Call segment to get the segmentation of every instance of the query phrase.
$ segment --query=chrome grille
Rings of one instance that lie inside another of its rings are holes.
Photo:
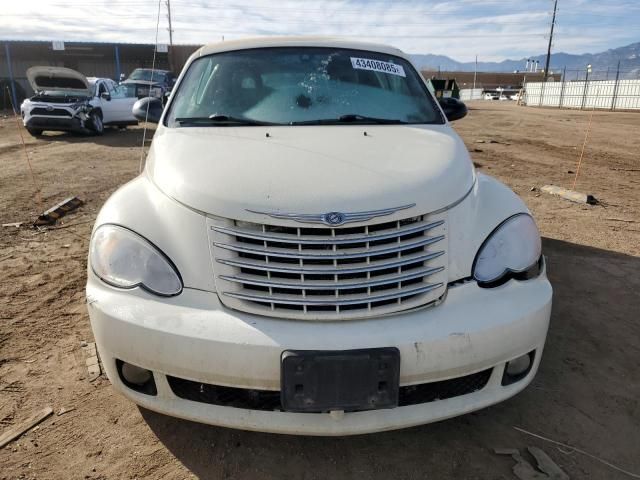
[[[283,318],[318,320],[334,320],[376,316],[416,307],[435,301],[443,295],[446,287],[446,226],[444,214],[430,216],[426,215],[360,226],[347,226],[331,228],[300,226],[294,222],[280,226],[209,218],[208,226],[214,260],[217,287],[221,300],[229,307],[253,313]]]

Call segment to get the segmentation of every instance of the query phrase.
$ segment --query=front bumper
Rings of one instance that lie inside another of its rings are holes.
[[[87,302],[93,330],[106,373],[115,387],[138,404],[155,411],[194,421],[241,429],[293,434],[326,435],[348,435],[395,429],[437,421],[473,411],[507,399],[528,385],[537,371],[546,337],[551,309],[552,290],[544,272],[538,278],[522,282],[512,281],[492,289],[482,289],[472,282],[451,286],[445,299],[440,305],[380,318],[335,322],[319,322],[280,320],[236,312],[223,307],[214,293],[185,289],[180,296],[161,300],[141,290],[121,291],[105,285],[89,272]],[[171,387],[166,375],[203,383],[237,388],[278,391],[280,387],[280,358],[283,350],[344,350],[396,346],[401,354],[400,386],[416,385],[461,377],[490,369],[490,378],[483,388],[460,396],[390,409],[343,413],[299,413],[257,410],[209,404],[177,397]],[[116,368],[116,359],[152,370],[157,388],[157,395],[151,396],[131,390],[121,381]],[[505,362],[535,350],[534,365],[524,378],[515,383],[502,386]]]

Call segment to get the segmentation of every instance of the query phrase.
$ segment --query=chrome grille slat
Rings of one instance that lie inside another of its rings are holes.
[[[339,259],[344,259],[363,258],[400,252],[402,251],[424,246],[441,241],[445,237],[442,235],[435,237],[429,237],[424,240],[417,242],[411,242],[399,243],[395,246],[390,248],[364,249],[360,252],[352,253],[336,253],[334,249],[329,253],[312,253],[314,254],[288,252],[284,249],[270,248],[253,248],[226,244],[218,242],[214,242],[214,246],[232,251],[272,257],[293,258],[305,260]]]
[[[212,248],[216,287],[222,302],[228,307],[256,314],[286,319],[315,320],[339,320],[384,315],[433,303],[445,294],[447,282],[446,211],[430,215],[417,215],[407,218],[390,217],[365,223],[359,222],[337,226],[310,226],[285,218],[278,224],[255,223],[216,218],[207,218],[207,229]]]
[[[389,276],[381,277],[379,280],[354,283],[343,283],[336,281],[329,283],[320,283],[308,281],[302,281],[298,283],[277,282],[260,280],[259,277],[249,277],[245,276],[241,277],[220,275],[220,278],[228,281],[242,284],[289,289],[322,290],[327,290],[334,289],[338,290],[362,288],[380,286],[429,276],[442,271],[445,267],[432,268],[419,270],[410,274]]]
[[[353,212],[344,214],[345,220],[343,223],[349,223],[359,221],[365,221],[375,217],[390,215],[400,210],[404,210],[415,206],[415,203],[385,209],[357,212]],[[248,210],[249,212],[264,215],[270,216],[274,218],[287,219],[291,219],[299,222],[312,223],[324,223],[324,214],[304,214],[280,213],[276,211],[264,211]]]
[[[217,226],[210,227],[217,232],[229,235],[271,242],[286,243],[309,245],[322,245],[327,244],[328,237],[309,238],[307,237],[292,237],[292,235],[273,234],[269,235],[261,234],[250,231]],[[398,236],[398,231],[395,230],[391,232],[382,234],[372,234],[363,236],[351,235],[346,235],[339,237],[330,237],[332,244],[342,245],[352,243],[360,243],[376,241],[394,238]],[[434,222],[426,223],[401,231],[403,236],[427,231],[443,224],[443,220]]]
[[[283,273],[302,274],[325,274],[329,273],[346,274],[351,274],[395,268],[416,263],[427,261],[438,257],[444,254],[444,251],[439,251],[424,255],[401,257],[405,260],[390,262],[383,262],[367,265],[360,267],[343,268],[339,267],[313,268],[296,268],[288,267],[272,264],[267,265],[263,262],[254,262],[244,259],[241,261],[216,258],[216,261],[226,265],[242,268]]]
[[[405,290],[382,295],[373,295],[365,297],[343,298],[332,297],[323,299],[301,298],[295,298],[282,296],[277,299],[277,303],[292,305],[318,305],[323,306],[364,304],[409,296],[424,293],[434,289],[439,288],[443,284],[430,284],[423,287],[410,290]],[[253,295],[229,292],[223,292],[223,295],[241,299],[264,303],[269,303],[274,302],[274,298],[267,296]]]

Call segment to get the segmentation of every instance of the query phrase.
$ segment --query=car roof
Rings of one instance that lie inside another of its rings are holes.
[[[114,81],[114,80],[104,77],[87,77],[87,79],[90,84],[94,84],[99,81],[105,81],[107,80]]]
[[[132,71],[140,70],[144,70],[157,72],[164,73],[172,73],[168,70],[159,69],[145,68],[144,68],[140,67],[142,68],[137,68]]]
[[[200,56],[229,51],[273,47],[330,47],[371,51],[394,55],[410,60],[406,54],[400,50],[394,47],[382,44],[358,41],[342,37],[318,36],[283,36],[279,37],[259,37],[219,42],[205,45],[195,52],[193,56]]]
[[[105,80],[110,80],[109,78],[97,77],[87,77],[87,81],[89,82],[89,85],[95,85],[97,82]]]

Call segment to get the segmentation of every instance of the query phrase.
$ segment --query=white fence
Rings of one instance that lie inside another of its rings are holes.
[[[545,82],[527,83],[525,87],[525,103],[529,106],[536,106],[583,109],[630,110],[640,110],[640,80],[597,80],[595,81]]]
[[[482,95],[483,89],[475,88],[477,89],[461,89],[460,92],[460,99],[464,101],[473,100],[482,98]]]

